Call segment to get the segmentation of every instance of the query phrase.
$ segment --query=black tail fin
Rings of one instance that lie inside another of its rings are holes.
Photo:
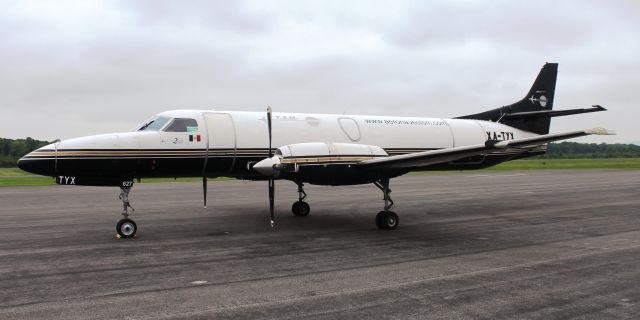
[[[552,110],[553,106],[556,81],[558,67],[558,63],[546,63],[541,70],[533,84],[528,94],[521,100],[513,104],[481,113],[458,117],[460,119],[474,119],[492,121],[496,122],[499,121],[510,126],[523,130],[539,134],[545,134],[549,133],[550,121],[550,117],[523,117],[515,118],[503,117],[509,114],[525,112]]]

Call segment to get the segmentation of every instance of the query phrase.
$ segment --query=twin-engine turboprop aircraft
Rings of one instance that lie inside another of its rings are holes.
[[[389,180],[415,170],[458,170],[486,168],[505,161],[544,154],[547,142],[594,134],[610,134],[601,128],[549,134],[550,121],[552,117],[606,110],[599,106],[581,109],[554,111],[553,106],[558,64],[546,63],[540,72],[528,94],[518,102],[485,112],[451,119],[353,115],[302,114],[293,113],[249,112],[199,110],[177,110],[160,113],[130,132],[90,136],[56,142],[30,153],[18,161],[18,167],[29,172],[54,177],[59,185],[119,186],[124,209],[116,230],[123,239],[136,235],[137,225],[130,218],[128,196],[135,179],[154,177],[202,177],[205,208],[207,178],[224,176],[252,180],[268,180],[271,223],[273,227],[275,179],[291,180],[298,185],[299,200],[292,205],[293,215],[306,217],[311,209],[305,201],[304,183],[335,186],[372,183],[384,192],[384,208],[374,218],[378,228],[390,230],[398,228],[398,215],[391,210],[394,205],[390,195]]]

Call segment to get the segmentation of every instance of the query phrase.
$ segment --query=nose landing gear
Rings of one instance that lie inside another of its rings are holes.
[[[123,204],[123,212],[122,214],[124,218],[118,221],[116,225],[116,229],[118,238],[130,238],[134,237],[137,231],[137,225],[133,220],[129,218],[128,208],[131,208],[132,212],[136,210],[131,206],[129,201],[128,196],[131,190],[133,183],[129,181],[125,181],[120,188],[120,192],[119,199],[121,199]]]

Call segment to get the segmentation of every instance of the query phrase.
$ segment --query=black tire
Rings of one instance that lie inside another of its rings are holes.
[[[300,205],[300,202],[298,201],[296,202],[294,202],[291,209],[294,216],[298,216],[299,209]]]
[[[376,223],[378,227],[378,228],[386,230],[396,230],[399,224],[399,220],[398,216],[395,212],[389,211],[381,211],[376,217]]]
[[[299,216],[308,216],[310,212],[310,205],[307,203],[303,201],[301,201],[299,207]]]
[[[292,206],[292,211],[295,216],[308,216],[310,212],[310,208],[309,204],[303,201],[296,201]]]
[[[132,220],[127,218],[123,219],[122,219],[117,223],[116,228],[116,230],[118,234],[121,238],[125,238],[125,239],[134,237],[137,231],[137,227],[136,223]]]
[[[375,218],[375,222],[376,226],[380,229],[383,229],[381,222],[382,218],[386,215],[385,211],[382,211],[378,213]]]

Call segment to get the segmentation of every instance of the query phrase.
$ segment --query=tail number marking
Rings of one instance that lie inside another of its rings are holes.
[[[488,131],[486,132],[487,136],[487,140],[491,140],[495,141],[500,140],[513,140],[514,138],[514,133],[512,132],[502,132]]]

